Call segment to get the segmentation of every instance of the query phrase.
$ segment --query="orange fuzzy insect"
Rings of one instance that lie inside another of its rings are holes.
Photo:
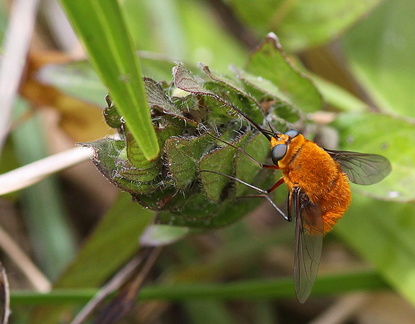
[[[382,156],[374,154],[367,154],[345,151],[338,151],[323,149],[313,142],[304,138],[297,130],[290,130],[282,134],[278,132],[265,130],[248,117],[236,107],[232,107],[246,119],[270,141],[271,151],[271,157],[274,165],[267,165],[260,163],[240,148],[229,144],[246,155],[261,167],[269,169],[280,169],[284,175],[269,190],[263,190],[241,180],[224,174],[223,175],[254,189],[261,194],[250,196],[265,197],[286,220],[291,221],[293,217],[295,222],[294,278],[296,295],[300,302],[304,303],[309,296],[317,275],[321,253],[323,235],[332,230],[336,222],[347,210],[351,201],[351,192],[348,180],[355,183],[365,185],[373,184],[380,181],[390,173],[391,169],[390,162]],[[284,183],[288,186],[289,191],[288,204],[288,217],[272,202],[268,194]],[[201,170],[200,171],[222,174],[216,171]]]
[[[300,133],[292,138],[288,135],[282,134],[271,138],[271,151],[278,145],[288,145],[287,151],[281,159],[277,161],[278,168],[283,172],[283,179],[291,193],[296,187],[300,188],[308,198],[311,204],[320,206],[323,225],[323,235],[331,230],[337,221],[345,212],[348,208],[351,201],[351,191],[346,174],[342,172],[339,164],[323,149],[313,142],[306,139]],[[318,233],[313,233],[313,227],[306,229],[312,234],[320,234]],[[306,224],[312,224],[312,218]],[[292,135],[296,131],[290,131]]]

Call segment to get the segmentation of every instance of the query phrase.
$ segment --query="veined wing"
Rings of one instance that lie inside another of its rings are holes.
[[[289,197],[289,216],[293,215],[295,219],[295,241],[294,264],[294,278],[296,295],[298,300],[302,303],[306,301],[310,294],[316,278],[320,261],[322,248],[322,242],[324,234],[323,229],[322,212],[320,206],[312,204],[306,194],[298,187],[292,190]]]
[[[368,154],[346,151],[325,150],[335,160],[339,163],[342,170],[347,175],[351,182],[362,185],[368,185],[376,183],[380,181],[388,175],[391,171],[391,165],[388,159],[380,155],[374,154]]]

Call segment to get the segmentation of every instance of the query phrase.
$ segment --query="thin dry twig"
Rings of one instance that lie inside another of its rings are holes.
[[[77,147],[48,157],[29,164],[4,174],[0,175],[0,195],[2,195],[22,189],[40,181],[52,174],[91,158],[93,154],[93,150],[88,148],[79,148]]]
[[[86,320],[94,310],[105,298],[123,285],[132,275],[135,272],[143,265],[143,267],[139,273],[139,274],[128,287],[129,294],[136,296],[144,280],[160,253],[162,248],[160,247],[149,250],[148,258],[144,260],[144,255],[141,253],[135,257],[117,273],[115,277],[104,286],[97,294],[82,310],[70,324],[80,324]]]
[[[1,263],[0,261],[0,306],[1,310],[0,321],[1,324],[7,324],[10,313],[10,295],[9,284],[7,276],[5,269]]]
[[[161,252],[162,247],[158,247],[154,248],[146,248],[146,251],[148,251],[146,259],[142,267],[137,275],[126,282],[120,290],[118,294],[103,310],[95,320],[93,324],[110,324],[117,323],[128,314],[136,303],[136,299],[145,279],[148,275]]]
[[[51,289],[51,284],[49,281],[30,259],[20,248],[16,243],[7,233],[1,226],[0,229],[0,247],[10,258],[17,266],[36,290],[40,292],[49,292]]]

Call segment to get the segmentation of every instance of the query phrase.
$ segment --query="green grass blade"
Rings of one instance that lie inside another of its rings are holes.
[[[207,299],[224,300],[236,300],[280,298],[295,298],[294,293],[293,282],[291,278],[282,278],[273,280],[266,279],[235,282],[225,284],[209,283],[179,283],[144,287],[138,297],[141,300],[172,300],[176,301],[185,300]],[[323,275],[318,278],[315,288],[312,296],[336,294],[362,290],[368,290],[387,289],[388,287],[378,274],[372,270],[363,270],[354,272],[327,275]],[[97,289],[58,289],[46,294],[34,292],[20,291],[12,291],[11,296],[12,305],[23,304],[29,305],[52,304],[85,303],[96,294]]]
[[[145,156],[149,160],[153,159],[158,155],[159,149],[156,135],[151,122],[142,77],[141,66],[138,58],[134,51],[131,39],[119,6],[117,0],[60,0],[78,35],[83,41],[91,61],[100,77],[108,88],[112,98],[116,102],[117,108],[124,118]]]

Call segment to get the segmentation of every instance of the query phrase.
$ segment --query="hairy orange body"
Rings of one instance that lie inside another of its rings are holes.
[[[306,139],[300,134],[293,138],[283,134],[271,138],[271,149],[278,144],[284,144],[288,145],[288,150],[284,157],[278,162],[278,166],[283,173],[283,178],[290,191],[295,187],[300,187],[308,197],[311,203],[320,206],[322,213],[322,218],[324,226],[324,233],[330,232],[339,218],[341,218],[348,208],[351,201],[351,191],[347,176],[341,169],[339,164],[325,151],[313,142]]]

